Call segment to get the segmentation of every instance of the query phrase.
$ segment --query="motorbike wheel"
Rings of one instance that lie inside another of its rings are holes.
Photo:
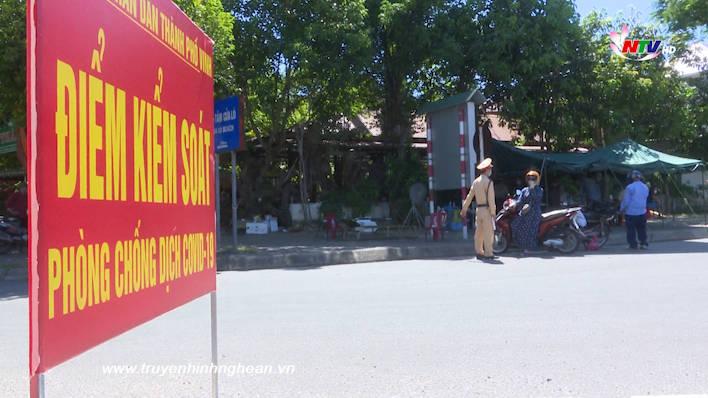
[[[558,251],[564,254],[570,254],[576,251],[580,243],[580,239],[579,239],[577,234],[569,228],[566,228],[562,233],[561,239],[563,240],[563,245],[557,248]]]
[[[599,225],[599,234],[597,242],[599,248],[603,247],[608,241],[609,239],[610,232],[610,228],[608,224],[604,222]]]
[[[493,254],[501,254],[507,251],[509,244],[507,237],[500,231],[495,231],[494,237],[493,250]]]
[[[602,222],[584,231],[585,237],[585,241],[586,249],[594,239],[596,246],[596,250],[602,247],[609,241],[610,227],[607,222]]]

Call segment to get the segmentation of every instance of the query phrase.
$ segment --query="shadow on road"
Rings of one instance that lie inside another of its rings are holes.
[[[614,245],[612,246],[607,246],[595,251],[590,251],[586,250],[581,246],[575,253],[568,255],[564,255],[554,251],[548,251],[538,254],[523,256],[518,248],[512,248],[508,251],[499,257],[500,262],[484,262],[479,260],[475,260],[481,263],[494,264],[501,264],[505,258],[529,258],[545,260],[552,260],[558,258],[579,257],[605,255],[637,255],[641,256],[657,254],[677,254],[700,253],[708,254],[708,241],[702,240],[694,240],[692,241],[676,241],[656,242],[651,244],[648,250],[632,250],[625,246]],[[453,261],[469,261],[474,259],[474,257],[455,257],[446,259]],[[439,258],[446,258],[443,255]]]
[[[612,246],[603,248],[597,251],[580,251],[579,254],[589,255],[604,254],[608,253],[615,254],[647,255],[656,254],[665,254],[708,253],[708,241],[700,240],[695,240],[691,241],[681,241],[659,242],[650,243],[649,250],[632,250],[625,246]]]
[[[535,257],[545,259],[553,259],[557,257],[573,257],[592,256],[612,254],[613,255],[628,255],[641,256],[657,254],[669,254],[708,253],[708,241],[671,241],[667,242],[656,242],[651,244],[648,250],[629,249],[628,247],[616,245],[612,246],[607,246],[595,251],[588,251],[581,247],[578,251],[570,255],[562,255],[556,252],[548,252]],[[519,253],[515,253],[510,256],[521,257]]]
[[[27,297],[27,281],[9,281],[0,281],[0,301],[10,300]]]

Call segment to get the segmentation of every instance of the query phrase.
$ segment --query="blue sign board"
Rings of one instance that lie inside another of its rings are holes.
[[[239,99],[236,95],[222,100],[215,101],[215,115],[214,119],[215,131],[215,148],[216,152],[226,152],[239,149],[241,140],[239,105]]]

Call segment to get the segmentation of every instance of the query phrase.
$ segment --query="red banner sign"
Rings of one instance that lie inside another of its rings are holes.
[[[30,376],[40,373],[123,332],[215,289],[215,244],[213,116],[213,42],[169,0],[28,0],[28,119],[30,203]]]

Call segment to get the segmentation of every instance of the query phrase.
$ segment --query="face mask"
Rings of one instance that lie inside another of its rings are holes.
[[[532,180],[529,180],[528,183],[529,188],[533,188],[532,189],[537,185],[537,182]]]
[[[487,177],[491,177],[492,173],[492,170],[489,170],[485,172],[485,174]]]

